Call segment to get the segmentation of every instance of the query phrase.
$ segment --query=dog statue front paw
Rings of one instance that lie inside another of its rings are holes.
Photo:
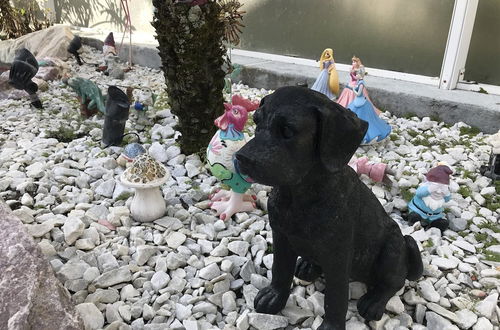
[[[286,304],[289,294],[289,290],[279,290],[270,285],[262,289],[261,289],[255,298],[254,303],[255,310],[259,313],[276,314],[282,310]]]

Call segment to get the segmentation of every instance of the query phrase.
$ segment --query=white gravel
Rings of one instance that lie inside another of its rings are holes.
[[[103,149],[100,141],[103,116],[81,119],[75,94],[58,81],[49,83],[48,91],[39,93],[45,109],[37,110],[29,107],[27,100],[0,100],[0,194],[20,217],[65,286],[89,328],[136,329],[317,329],[324,314],[324,283],[321,279],[310,285],[294,284],[286,309],[278,316],[254,313],[253,300],[259,289],[269,283],[273,258],[271,253],[272,238],[265,206],[270,188],[255,183],[252,188],[260,208],[250,213],[236,215],[235,220],[221,222],[208,210],[207,198],[218,182],[203,166],[197,155],[182,155],[175,141],[175,120],[165,102],[163,76],[160,71],[136,66],[121,80],[114,80],[94,71],[93,66],[72,66],[73,74],[95,80],[105,93],[108,84],[127,86],[147,85],[160,95],[155,109],[149,111],[146,118],[138,118],[132,108],[126,131],[137,132],[144,147],[167,166],[172,176],[162,188],[167,205],[167,216],[147,224],[134,222],[127,209],[133,194],[115,182],[124,169],[115,164],[122,148],[114,147]],[[479,167],[487,162],[490,150],[482,134],[466,134],[470,128],[461,122],[450,127],[429,118],[397,118],[386,112],[381,115],[391,123],[393,132],[387,141],[358,149],[357,156],[367,155],[372,161],[385,161],[396,171],[392,187],[374,184],[367,177],[360,177],[371,188],[387,211],[406,234],[412,235],[420,244],[425,271],[420,281],[410,282],[389,303],[382,321],[370,322],[373,329],[490,329],[499,329],[500,310],[498,306],[500,237],[497,192],[491,180],[479,175]],[[439,230],[422,231],[418,224],[410,226],[402,219],[408,197],[415,191],[427,171],[439,161],[446,161],[454,171],[451,187],[452,199],[446,209],[452,227],[441,236]],[[348,329],[368,329],[356,310],[356,301],[364,292],[365,286],[351,282],[349,307],[346,319]],[[234,91],[257,100],[270,92],[235,84]],[[57,140],[51,132],[61,127],[70,128],[77,138],[70,141]],[[89,62],[99,62],[97,57],[85,46],[83,57]]]

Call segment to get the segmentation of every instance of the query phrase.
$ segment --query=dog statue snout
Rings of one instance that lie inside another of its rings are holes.
[[[250,174],[245,170],[251,167],[252,161],[248,156],[241,152],[241,150],[235,154],[235,160],[234,162],[235,166],[239,168],[241,174],[248,175]]]

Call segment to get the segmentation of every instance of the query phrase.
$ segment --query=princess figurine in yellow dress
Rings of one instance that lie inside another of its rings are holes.
[[[316,91],[320,92],[326,95],[330,100],[335,100],[339,93],[339,84],[338,75],[335,67],[335,63],[333,57],[333,50],[330,48],[326,48],[323,52],[320,58],[319,65],[321,70],[320,74],[311,88]]]

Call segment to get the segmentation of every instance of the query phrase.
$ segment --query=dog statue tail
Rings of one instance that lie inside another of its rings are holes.
[[[406,235],[404,238],[406,243],[408,260],[407,261],[408,273],[406,278],[411,281],[415,281],[421,277],[423,272],[423,265],[421,255],[417,244],[413,237]]]

